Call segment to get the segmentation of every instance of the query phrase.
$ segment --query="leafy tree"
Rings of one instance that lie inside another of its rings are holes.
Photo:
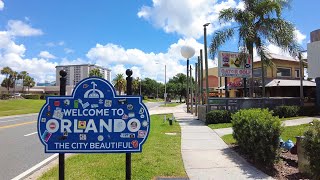
[[[122,89],[124,92],[126,84],[126,80],[124,79],[124,75],[122,74],[117,74],[115,78],[114,77],[113,82],[114,86],[120,95],[121,95]]]
[[[101,71],[97,68],[90,70],[89,75],[91,77],[95,77],[93,76],[98,77],[104,78],[103,73],[102,75]]]
[[[13,83],[10,78],[6,78],[4,79],[3,80],[1,84],[2,87],[6,87],[7,88],[9,84],[9,88],[13,88]]]
[[[17,71],[12,71],[12,72],[9,77],[10,77],[12,82],[13,82],[13,90],[14,88],[13,93],[15,93],[16,83],[16,81],[20,79],[19,74]]]
[[[152,97],[156,97],[158,88],[158,82],[155,80],[149,78],[145,78],[141,83],[142,92],[145,96]]]
[[[140,92],[139,93],[140,87],[140,83],[141,79],[138,77],[136,78],[134,78],[132,84],[133,93],[135,94],[139,94]]]
[[[9,77],[12,73],[13,72],[11,68],[7,66],[8,67],[4,67],[1,71],[1,74],[6,76],[6,78],[4,78],[9,80],[6,80],[6,83],[8,84],[3,84],[3,83],[0,85],[7,88],[9,94],[9,90],[11,82],[11,81]]]
[[[258,54],[261,58],[262,70],[262,86],[263,84],[262,96],[265,97],[265,85],[264,78],[265,64],[270,65],[273,63],[267,58],[268,51],[265,45],[269,42],[278,46],[284,50],[289,52],[292,56],[296,55],[299,48],[296,42],[296,38],[294,34],[295,29],[294,25],[282,18],[282,13],[285,8],[289,7],[290,0],[243,0],[244,5],[244,9],[230,8],[220,11],[219,16],[220,22],[225,23],[234,21],[234,26],[217,31],[214,35],[210,46],[210,50],[212,57],[216,54],[220,46],[222,46],[225,42],[229,40],[237,33],[239,37],[238,44],[239,49],[243,49],[244,52],[249,52],[249,56],[253,59],[253,49],[256,48]],[[252,82],[251,80],[250,96],[252,96]]]
[[[30,88],[35,86],[35,83],[34,78],[33,78],[28,75],[27,74],[24,80],[24,84],[23,85],[28,87],[28,94],[30,90]]]
[[[173,96],[177,96],[178,95],[180,100],[180,104],[182,101],[182,97],[185,97],[186,99],[186,89],[187,79],[186,75],[182,73],[179,73],[176,75],[171,79],[170,78],[167,84],[167,90],[168,92],[173,94]]]

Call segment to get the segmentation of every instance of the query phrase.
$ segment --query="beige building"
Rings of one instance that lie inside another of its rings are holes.
[[[56,66],[56,85],[59,86],[60,84],[60,77],[59,72],[64,69],[67,73],[67,85],[73,86],[83,79],[89,77],[89,72],[94,69],[99,69],[100,71],[104,76],[103,78],[104,78],[110,82],[111,82],[111,71],[110,69],[95,65],[91,64],[83,64],[79,65],[70,65],[60,66]]]

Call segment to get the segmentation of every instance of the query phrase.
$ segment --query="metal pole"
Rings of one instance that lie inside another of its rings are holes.
[[[198,72],[198,63],[195,63],[195,95],[194,93],[195,101],[195,113],[196,117],[198,114],[198,110],[197,106],[198,104],[197,105],[198,101],[197,103],[198,99],[198,74],[197,76]]]
[[[64,180],[65,178],[65,157],[64,153],[59,153],[59,180]],[[59,73],[61,77],[60,80],[60,96],[65,96],[66,92],[66,80],[67,72],[65,70],[61,70]]]
[[[165,101],[165,105],[166,107],[167,98],[166,85],[166,63],[165,66],[165,98],[164,96]]]
[[[192,75],[192,68],[190,64],[190,95],[191,99],[190,97],[191,105],[191,114],[193,114],[193,90]]]
[[[139,95],[143,94],[141,92],[141,82],[142,80],[140,78],[140,94]]]
[[[207,108],[207,112],[209,111],[208,106],[209,108],[209,101],[208,103],[209,93],[208,78],[208,65],[207,50],[207,42],[206,38],[207,40],[206,33],[206,26],[210,25],[208,24],[210,23],[207,23],[203,25],[204,27],[204,51],[205,61],[206,77],[206,100]]]
[[[200,76],[201,78],[200,72],[201,74],[200,65],[200,58],[198,55],[198,77],[197,75],[198,79],[198,105],[200,105],[200,97],[202,96],[201,91],[201,81]]]
[[[204,91],[203,88],[203,56],[202,49],[200,49],[200,80],[201,78],[200,86],[201,90],[200,88],[201,100],[202,105],[204,105],[204,98],[203,94],[204,96],[203,91]]]
[[[227,81],[227,77],[225,77],[225,91],[226,105],[226,110],[230,109],[228,107],[228,99],[226,98],[229,98],[228,85]]]
[[[133,73],[131,69],[127,69],[126,71],[126,75],[129,77],[126,78],[127,84],[126,89],[127,87],[127,95],[132,95],[132,78],[131,76]],[[126,180],[131,180],[131,153],[126,153]]]
[[[299,76],[300,74],[300,102],[302,107],[304,104],[304,100],[303,85],[303,72],[302,74],[303,69],[303,65],[301,52],[299,52],[300,69]]]
[[[187,60],[187,81],[186,96],[186,100],[187,108],[187,112],[189,112],[189,57]]]

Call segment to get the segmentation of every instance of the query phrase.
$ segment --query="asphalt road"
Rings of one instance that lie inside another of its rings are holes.
[[[14,178],[49,157],[53,155],[52,153],[44,153],[44,147],[41,143],[38,137],[37,130],[37,118],[38,114],[28,114],[30,115],[25,115],[5,117],[0,117],[0,180],[8,180]],[[153,103],[145,103],[148,109],[151,109],[159,106],[164,103],[158,102]]]

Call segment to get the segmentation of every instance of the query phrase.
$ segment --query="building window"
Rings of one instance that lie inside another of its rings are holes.
[[[260,68],[257,68],[253,69],[253,77],[257,77],[261,78],[262,76],[262,69]],[[265,78],[266,76],[266,70],[267,72],[266,67],[264,72]]]
[[[291,69],[289,68],[277,68],[277,77],[291,77]]]
[[[300,78],[300,69],[295,69],[295,76],[296,78]]]

